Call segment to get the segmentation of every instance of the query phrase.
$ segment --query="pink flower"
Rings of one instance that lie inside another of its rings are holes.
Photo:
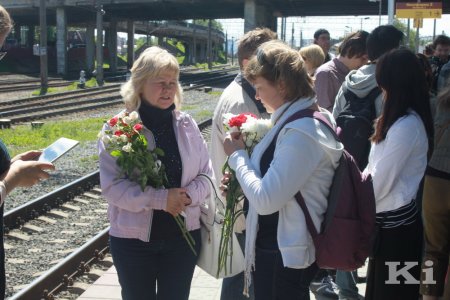
[[[112,127],[116,125],[118,121],[118,117],[116,117],[118,116],[114,117],[108,121],[108,124]]]
[[[142,130],[143,126],[142,124],[138,123],[139,124],[135,124],[133,128],[135,131],[139,131]]]
[[[125,133],[121,130],[118,130],[114,132],[115,137],[116,136],[120,136],[124,134]]]

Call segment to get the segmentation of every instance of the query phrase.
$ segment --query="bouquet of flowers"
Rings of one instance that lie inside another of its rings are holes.
[[[155,147],[153,150],[148,150],[148,142],[146,137],[141,133],[143,126],[137,111],[130,112],[123,112],[106,122],[112,128],[100,133],[99,137],[105,145],[106,148],[112,156],[117,158],[116,162],[121,171],[119,178],[125,176],[131,181],[138,183],[143,192],[148,185],[156,189],[168,187],[168,180],[165,171],[165,167],[162,163],[159,157],[164,156],[163,150]],[[196,256],[196,252],[194,248],[195,242],[189,232],[186,228],[183,221],[178,214],[175,219],[192,251]]]
[[[226,203],[219,252],[218,275],[223,268],[226,274],[228,257],[230,258],[229,264],[231,268],[232,252],[232,237],[234,225],[238,217],[243,214],[243,210],[239,208],[238,203],[244,199],[244,195],[233,170],[228,166],[228,159],[221,170],[224,175],[227,172],[231,174],[227,187]],[[254,115],[250,113],[245,113],[237,115],[228,113],[223,116],[225,129],[231,132],[238,132],[242,135],[245,146],[245,150],[251,155],[255,146],[266,134],[272,126],[270,119],[259,119]]]

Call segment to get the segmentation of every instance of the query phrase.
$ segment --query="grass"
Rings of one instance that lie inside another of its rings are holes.
[[[213,111],[206,110],[202,110],[197,113],[196,114],[196,120],[204,120],[212,117],[213,115]]]
[[[104,120],[103,118],[92,118],[76,121],[50,121],[46,123],[40,128],[31,130],[29,125],[23,125],[15,126],[10,129],[4,129],[0,130],[0,137],[5,143],[7,145],[11,155],[13,156],[28,150],[37,149],[42,149],[46,147],[52,142],[62,136],[80,141],[81,142],[97,140],[97,135],[103,126]],[[95,158],[89,158],[93,160]]]
[[[198,108],[198,105],[182,105],[181,108],[182,111],[194,110]]]
[[[74,82],[68,86],[56,88],[51,87],[46,89],[41,88],[41,89],[33,91],[31,96],[38,96],[52,93],[56,93],[70,91],[77,90],[78,88],[78,82]],[[85,86],[85,88],[90,88],[99,86],[97,84],[96,78],[92,77],[90,80],[86,81]]]
[[[209,92],[207,93],[211,95],[220,96],[222,93],[222,91],[211,91]]]

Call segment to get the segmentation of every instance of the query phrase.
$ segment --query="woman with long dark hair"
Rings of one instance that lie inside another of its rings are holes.
[[[376,70],[376,80],[383,93],[384,102],[382,113],[376,121],[374,134],[371,138],[372,146],[368,165],[364,172],[372,174],[376,204],[376,219],[379,229],[374,256],[369,262],[366,299],[397,299],[417,299],[419,291],[418,281],[420,270],[419,264],[422,250],[422,226],[415,199],[422,178],[427,164],[427,155],[431,148],[431,139],[433,132],[433,126],[430,108],[428,88],[424,72],[416,55],[407,49],[397,49],[389,52],[379,59]],[[404,267],[409,274],[402,276],[399,270]]]

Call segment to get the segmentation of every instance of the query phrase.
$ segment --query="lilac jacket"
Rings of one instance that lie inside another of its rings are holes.
[[[116,159],[110,155],[102,141],[98,140],[100,171],[100,182],[103,195],[108,202],[108,216],[111,224],[110,235],[123,238],[134,238],[149,242],[153,214],[153,210],[163,210],[166,208],[168,189],[155,189],[149,186],[143,192],[138,184],[130,181],[125,178],[118,178],[119,168],[116,163]],[[175,133],[178,144],[183,167],[182,172],[181,185],[187,189],[192,202],[185,210],[186,217],[185,219],[187,230],[194,230],[200,228],[201,206],[210,194],[210,186],[206,179],[197,175],[203,173],[212,176],[213,172],[206,144],[196,123],[188,114],[174,110],[174,123]],[[144,127],[143,132],[149,143],[149,149],[154,148],[154,141],[151,131]],[[105,124],[102,131],[109,129],[109,125]]]

